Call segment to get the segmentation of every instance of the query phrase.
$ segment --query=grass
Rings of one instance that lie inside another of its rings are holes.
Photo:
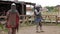
[[[42,15],[57,15],[59,13],[57,12],[42,12]]]
[[[0,30],[7,32],[8,31],[7,28],[2,27],[5,25],[0,24]]]
[[[46,24],[42,23],[44,26],[60,26],[60,24],[50,23],[44,23]],[[34,26],[34,24],[21,24],[21,27],[29,27]],[[3,25],[0,25],[0,30],[2,30],[6,32],[7,32],[9,31],[5,28],[4,30]]]
[[[25,27],[32,26],[35,24],[21,24],[21,27]]]
[[[60,24],[52,23],[43,23],[42,22],[43,26],[60,26]],[[34,26],[36,24],[21,24],[21,27],[27,27]]]
[[[57,24],[57,26],[60,26],[60,24]]]
[[[60,26],[60,24],[52,23],[46,23],[44,24],[43,22],[43,25],[48,26]]]

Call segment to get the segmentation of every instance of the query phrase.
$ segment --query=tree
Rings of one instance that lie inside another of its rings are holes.
[[[55,8],[51,11],[56,12],[60,11],[59,10]]]
[[[50,7],[48,6],[45,7],[47,8],[49,12],[53,10],[55,8],[52,6]]]

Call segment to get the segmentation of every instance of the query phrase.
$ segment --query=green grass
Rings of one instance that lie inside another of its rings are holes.
[[[44,26],[60,26],[60,24],[52,23],[44,23],[46,24],[43,23]]]
[[[57,26],[60,26],[60,24],[57,24]]]
[[[57,12],[42,12],[42,15],[57,15],[59,13]]]
[[[24,27],[33,26],[33,24],[21,24],[21,27]]]
[[[2,30],[6,32],[8,32],[7,28],[4,28],[2,24],[0,24],[0,30]]]

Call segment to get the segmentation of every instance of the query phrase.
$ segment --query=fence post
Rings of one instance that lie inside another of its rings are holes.
[[[46,20],[45,22],[47,15],[45,15],[45,18],[44,21],[46,25]]]
[[[45,15],[41,15],[43,16],[43,23],[45,24],[46,15],[45,17]]]
[[[25,15],[23,15],[24,19],[23,17],[23,25],[25,22]]]
[[[56,15],[56,24],[58,24],[58,17]]]

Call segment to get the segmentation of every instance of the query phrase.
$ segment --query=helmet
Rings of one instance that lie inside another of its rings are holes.
[[[39,4],[36,4],[35,7],[41,7],[39,8],[43,7]]]
[[[13,5],[17,5],[14,3],[10,4]]]
[[[11,7],[12,12],[15,12],[16,8],[16,4],[14,2],[13,4],[12,2]]]

